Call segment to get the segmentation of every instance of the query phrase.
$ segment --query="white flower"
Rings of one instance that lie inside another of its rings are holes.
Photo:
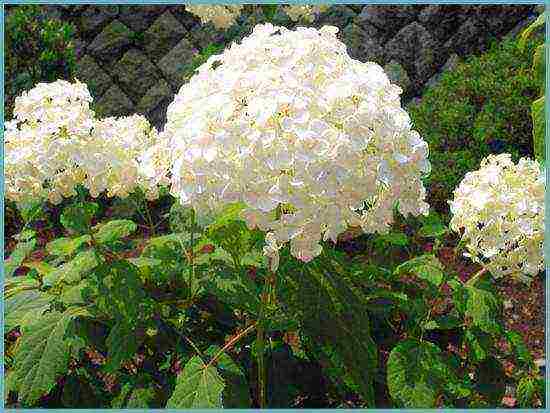
[[[20,202],[36,199],[48,199],[53,203],[60,203],[63,198],[76,195],[76,186],[82,185],[88,188],[92,197],[96,197],[105,190],[109,196],[125,196],[140,186],[149,198],[155,197],[158,191],[158,185],[166,185],[168,168],[171,163],[165,139],[157,141],[157,133],[143,116],[135,116],[97,120],[90,108],[91,97],[86,86],[78,81],[74,83],[60,80],[51,83],[40,83],[36,87],[16,98],[14,111],[15,119],[5,125],[5,184],[7,198]]]
[[[188,84],[183,85],[168,109],[165,133],[169,138],[173,161],[171,169],[172,193],[184,204],[189,204],[200,214],[207,214],[233,202],[243,202],[248,206],[242,215],[249,225],[267,232],[266,254],[274,256],[283,244],[290,242],[292,255],[307,262],[321,253],[321,239],[334,241],[350,225],[359,225],[367,232],[386,232],[393,219],[392,208],[397,203],[402,213],[423,214],[428,210],[421,178],[429,168],[427,145],[411,127],[408,115],[400,106],[401,89],[391,84],[383,69],[373,63],[361,63],[348,56],[345,45],[336,38],[337,28],[325,26],[321,30],[300,27],[294,31],[267,24],[256,26],[251,35],[201,66]]]
[[[544,198],[545,188],[544,171],[537,162],[524,158],[514,165],[509,154],[492,155],[482,161],[480,169],[467,174],[454,193],[454,199],[450,203],[452,215],[451,228],[456,231],[464,230],[463,238],[466,242],[468,254],[473,260],[486,266],[495,277],[509,275],[519,279],[525,279],[525,275],[535,275],[543,269],[544,213]]]

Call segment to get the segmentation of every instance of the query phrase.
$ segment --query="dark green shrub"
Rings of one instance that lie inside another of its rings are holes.
[[[409,110],[414,126],[429,144],[432,172],[427,181],[428,202],[440,212],[448,214],[447,200],[451,199],[453,191],[468,171],[478,169],[481,160],[490,153],[510,152],[515,160],[523,156],[533,156],[532,135],[531,104],[540,92],[536,77],[531,69],[532,59],[536,41],[532,41],[523,51],[515,38],[498,43],[493,43],[488,52],[480,56],[474,56],[459,64],[456,69],[443,75],[439,83],[425,92],[420,102],[410,105]]]
[[[72,40],[74,33],[74,27],[57,19],[46,18],[42,15],[40,7],[36,5],[14,6],[7,15],[5,36],[6,44],[5,54],[6,58],[6,119],[12,118],[14,99],[23,91],[29,89],[39,82],[44,81],[50,82],[59,79],[71,80],[74,76],[75,66],[75,52]]]

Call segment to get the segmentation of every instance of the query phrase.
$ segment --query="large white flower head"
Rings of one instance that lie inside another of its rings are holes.
[[[90,107],[91,97],[86,86],[78,81],[74,83],[59,80],[52,83],[40,83],[36,87],[16,98],[14,111],[15,119],[7,123],[4,137],[6,153],[5,162],[6,197],[18,202],[47,198],[53,203],[59,203],[63,198],[76,195],[76,187],[80,184],[88,188],[94,198],[105,190],[111,196],[124,196],[140,185],[147,193],[155,194],[157,185],[165,183],[166,161],[151,164],[148,159],[162,146],[157,138],[157,134],[144,117],[136,115],[124,118],[95,119]]]
[[[14,120],[6,122],[4,135],[5,151],[5,186],[7,198],[17,201],[22,201],[49,196],[49,191],[42,186],[46,180],[55,183],[64,194],[72,193],[74,182],[82,179],[81,173],[73,163],[70,156],[80,140],[88,136],[93,126],[93,113],[90,108],[91,96],[85,84],[78,82],[72,83],[62,80],[51,83],[40,83],[30,90],[15,99]]]
[[[242,214],[248,225],[269,232],[266,254],[275,256],[280,246],[290,241],[292,254],[305,262],[321,253],[320,239],[335,239],[349,226],[361,226],[365,232],[386,232],[393,219],[393,206],[397,202],[401,213],[419,215],[428,211],[421,176],[429,170],[427,145],[411,127],[409,116],[400,106],[400,88],[391,84],[382,68],[374,63],[362,63],[348,56],[345,45],[336,38],[337,28],[326,26],[321,29],[299,28],[294,31],[266,24],[256,26],[250,36],[208,60],[188,84],[183,85],[168,109],[165,132],[170,136],[174,162],[172,168],[172,192],[182,203],[191,205],[200,214],[234,202],[244,202],[248,208]]]
[[[330,7],[327,5],[288,5],[283,8],[284,11],[289,17],[292,21],[296,22],[302,19],[310,23],[312,23],[319,14],[327,10]]]
[[[200,18],[201,22],[204,24],[210,22],[218,29],[226,29],[233,25],[243,9],[243,5],[186,5],[185,7],[188,12],[193,14]]]
[[[450,223],[452,229],[457,232],[463,229],[463,237],[468,251],[465,255],[485,266],[496,278],[509,275],[521,279],[526,279],[526,275],[535,275],[543,269],[544,213],[545,172],[536,161],[523,158],[515,165],[509,154],[491,155],[482,161],[479,171],[469,172],[455,190],[453,199],[450,204],[453,216]]]

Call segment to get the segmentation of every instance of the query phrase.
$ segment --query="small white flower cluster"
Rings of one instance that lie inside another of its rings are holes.
[[[124,118],[96,119],[90,105],[92,99],[86,85],[79,82],[72,83],[62,80],[51,83],[39,83],[36,87],[16,98],[14,110],[15,119],[6,123],[4,138],[5,148],[5,186],[7,198],[20,202],[38,198],[47,198],[53,203],[60,203],[63,198],[76,195],[75,187],[80,184],[89,189],[92,196],[97,197],[102,191],[107,191],[109,196],[125,196],[139,185],[150,196],[155,197],[157,184],[166,183],[166,178],[162,179],[162,166],[152,173],[148,159],[157,157],[156,152],[162,151],[162,140],[157,138],[157,133],[143,116],[136,115]],[[167,165],[164,157],[164,172]],[[140,161],[143,156],[147,158]]]
[[[464,255],[485,266],[496,278],[508,275],[522,279],[526,279],[525,275],[535,275],[543,269],[544,211],[545,177],[544,171],[537,162],[523,158],[515,165],[508,154],[490,156],[482,161],[480,169],[467,174],[454,193],[454,200],[449,202],[453,216],[450,225],[454,231],[464,230],[463,239],[469,252]]]
[[[214,212],[226,204],[243,201],[247,206],[243,216],[249,226],[267,231],[265,252],[276,266],[279,248],[290,241],[291,253],[302,261],[309,261],[321,253],[320,239],[335,240],[349,226],[361,226],[365,232],[386,232],[393,219],[393,207],[397,203],[401,214],[425,214],[429,211],[421,178],[430,168],[427,143],[411,128],[409,115],[400,106],[400,88],[391,83],[380,65],[356,61],[347,54],[345,45],[336,38],[336,27],[286,29],[266,24],[256,26],[252,34],[239,44],[235,43],[220,55],[212,56],[180,90],[168,109],[165,133],[170,136],[173,160],[171,192],[184,204],[189,204],[199,213]]]
[[[226,29],[233,25],[241,12],[243,8],[243,5],[186,5],[185,7],[188,12],[193,14],[199,18],[203,24],[210,22],[218,29]]]
[[[330,7],[327,5],[290,5],[283,8],[284,11],[289,17],[292,21],[296,22],[302,19],[310,23],[312,23],[319,14],[327,10]]]

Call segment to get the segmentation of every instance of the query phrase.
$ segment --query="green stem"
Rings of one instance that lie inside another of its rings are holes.
[[[267,306],[274,297],[272,297],[273,288],[275,280],[275,275],[270,270],[264,282],[264,286],[261,297],[261,306],[258,323],[257,324],[256,347],[258,370],[258,395],[259,407],[263,409],[267,407],[266,396],[266,370],[264,352],[265,354],[265,331],[263,325],[265,318],[265,311]],[[269,262],[269,268],[271,268],[271,262]]]
[[[191,298],[193,296],[192,283],[195,278],[194,255],[195,241],[194,237],[195,233],[194,234],[195,228],[195,212],[192,208],[191,215],[191,219],[190,238],[191,250],[189,259],[190,265],[189,274],[189,278],[188,282],[190,294]]]

